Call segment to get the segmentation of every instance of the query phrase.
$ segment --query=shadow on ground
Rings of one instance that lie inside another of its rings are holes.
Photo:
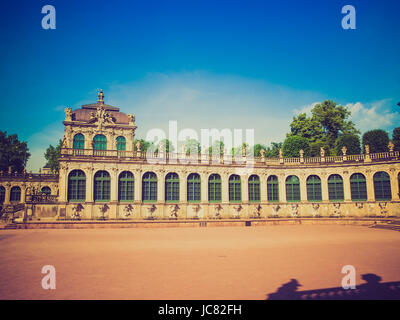
[[[365,283],[356,286],[356,289],[348,289],[346,290],[341,287],[329,288],[305,291],[298,291],[298,288],[302,286],[296,279],[292,279],[278,288],[276,292],[267,295],[267,300],[400,300],[400,282],[391,282],[381,283],[382,278],[375,274],[365,274],[361,276]]]

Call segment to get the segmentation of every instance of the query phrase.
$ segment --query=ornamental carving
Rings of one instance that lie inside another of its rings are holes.
[[[109,125],[113,125],[116,123],[115,122],[110,113],[101,105],[97,108],[97,111],[90,114],[90,118],[89,123],[97,123],[97,125],[100,129],[102,126]]]

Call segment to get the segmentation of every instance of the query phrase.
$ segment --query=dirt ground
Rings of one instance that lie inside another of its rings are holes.
[[[296,279],[301,285],[297,290],[306,290],[339,287],[344,276],[341,272],[343,265],[353,265],[357,272],[357,285],[364,283],[361,274],[373,273],[381,277],[383,282],[400,281],[400,232],[356,226],[324,225],[301,225],[285,226],[139,229],[36,230],[0,230],[0,299],[266,299],[267,295],[276,292],[278,288],[292,279]],[[56,290],[44,290],[41,285],[44,276],[41,272],[43,265],[53,265],[56,271]]]

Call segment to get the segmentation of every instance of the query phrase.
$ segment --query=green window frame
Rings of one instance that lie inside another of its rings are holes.
[[[201,200],[201,182],[200,175],[196,173],[192,173],[188,176],[187,181],[187,201],[190,202],[200,202]]]
[[[279,186],[278,177],[274,175],[272,175],[268,177],[267,182],[267,200],[270,202],[278,202],[279,200]]]
[[[208,196],[209,202],[218,203],[222,202],[222,182],[221,178],[219,174],[211,174],[208,180]]]
[[[306,183],[307,187],[307,200],[311,202],[316,201],[322,201],[321,181],[321,179],[316,175],[310,175],[307,179]]]
[[[300,197],[300,182],[298,177],[294,175],[292,175],[287,177],[285,185],[286,185],[286,200],[289,202],[298,202],[301,200]]]
[[[229,178],[229,201],[232,202],[241,202],[241,179],[239,175],[231,175]]]
[[[118,136],[116,139],[116,146],[118,151],[125,151],[126,149],[126,141],[125,137],[121,136]]]
[[[249,177],[248,184],[248,190],[249,202],[260,202],[260,180],[258,175],[252,175]]]
[[[337,174],[334,174],[329,176],[328,181],[328,188],[329,200],[332,201],[344,201],[344,195],[343,180],[341,176]]]
[[[77,134],[75,134],[73,140],[73,149],[84,149],[85,138],[84,138],[83,134],[79,133]]]
[[[0,204],[5,202],[5,191],[6,191],[4,187],[2,186],[0,186]]]
[[[177,173],[169,173],[166,175],[165,182],[165,200],[167,203],[178,202],[179,202],[179,177]]]
[[[133,201],[134,199],[134,175],[129,171],[124,171],[120,173],[118,180],[118,200],[123,202],[124,201]]]
[[[107,148],[107,139],[104,135],[100,134],[98,135],[96,135],[93,139],[93,150],[106,150]]]
[[[94,177],[94,201],[97,202],[105,202],[110,201],[111,180],[110,177],[109,173],[106,171],[100,170],[102,171],[97,171]]]
[[[380,171],[382,172],[376,172],[373,177],[374,186],[375,200],[390,200],[392,199],[391,188],[390,176],[386,172]]]
[[[68,201],[76,202],[80,202],[85,201],[86,195],[86,178],[85,173],[81,170],[74,170],[69,173],[68,180],[68,188],[67,197]]]
[[[157,200],[157,177],[155,173],[153,172],[147,172],[143,175],[142,180],[142,201],[145,202],[156,202]]]
[[[355,173],[350,177],[350,181],[351,197],[352,201],[366,201],[367,199],[367,188],[366,179],[364,175],[360,173]]]
[[[51,195],[51,188],[47,186],[43,186],[45,187],[42,187],[40,192],[43,194],[50,195]]]
[[[15,186],[11,188],[10,195],[10,201],[13,202],[20,202],[21,200],[21,191],[20,187],[16,186]]]

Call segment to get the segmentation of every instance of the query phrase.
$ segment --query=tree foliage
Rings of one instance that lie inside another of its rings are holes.
[[[51,145],[47,148],[45,154],[44,153],[45,159],[46,159],[52,173],[58,173],[59,171],[59,159],[61,155],[62,140],[59,140],[58,146],[54,147]]]
[[[309,140],[304,137],[298,136],[290,136],[285,139],[285,140],[282,147],[283,155],[286,157],[299,157],[300,155],[300,150],[304,150],[304,156],[310,156],[310,145]]]
[[[294,117],[290,127],[291,131],[287,136],[300,136],[306,138],[310,143],[317,142],[325,142],[329,149],[334,149],[336,140],[341,134],[358,134],[360,133],[355,127],[354,123],[348,119],[352,113],[346,108],[341,106],[330,100],[326,100],[320,104],[315,105],[311,111],[311,117],[307,117],[305,113],[302,113],[296,117]]]
[[[347,150],[346,154],[351,155],[356,154],[360,154],[361,152],[360,140],[359,136],[354,134],[347,133],[339,136],[335,144],[335,151],[336,155],[343,155],[342,150],[344,146],[348,149]]]
[[[12,173],[16,171],[21,172],[25,169],[27,162],[30,156],[29,150],[26,142],[20,142],[17,135],[15,134],[7,136],[7,132],[0,131],[0,171],[7,172],[9,167],[11,167]]]
[[[400,127],[396,127],[398,128],[394,128],[392,137],[392,141],[394,145],[394,150],[396,151],[400,151]]]
[[[388,149],[389,137],[387,132],[383,130],[379,129],[374,129],[376,130],[372,130],[365,132],[362,138],[363,149],[365,152],[365,145],[369,145],[370,149],[370,153],[388,152]]]

